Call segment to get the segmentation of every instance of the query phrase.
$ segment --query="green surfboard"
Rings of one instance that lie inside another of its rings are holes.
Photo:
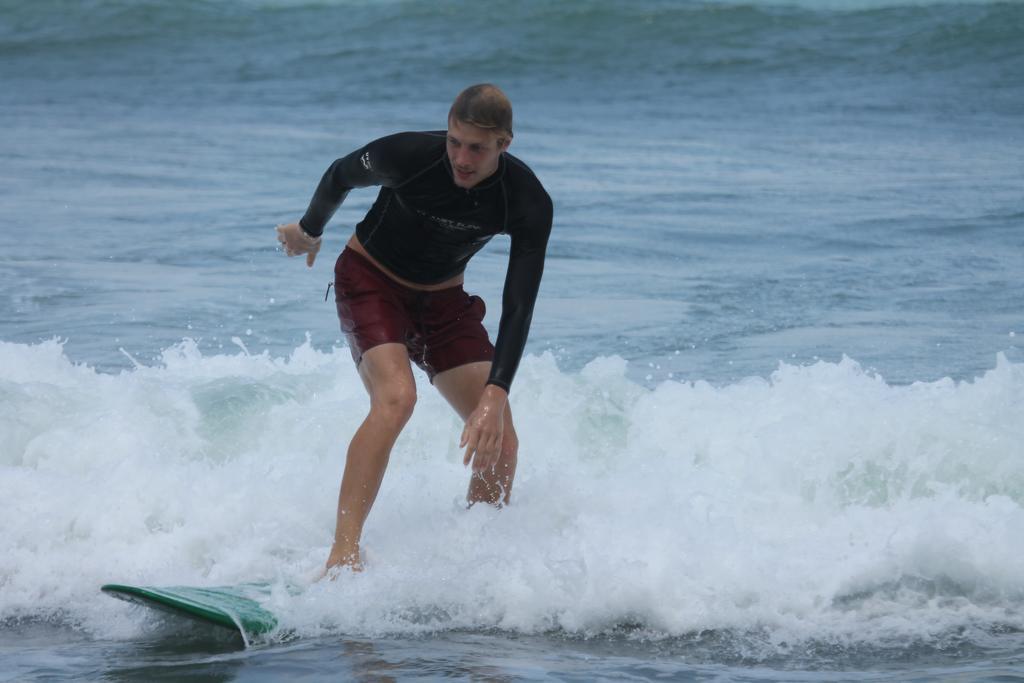
[[[276,617],[261,605],[258,598],[269,597],[271,589],[269,584],[252,583],[233,586],[209,587],[170,586],[164,587],[134,586],[115,584],[103,585],[101,590],[114,597],[236,631],[248,647],[253,638],[266,634],[277,628],[278,623]]]

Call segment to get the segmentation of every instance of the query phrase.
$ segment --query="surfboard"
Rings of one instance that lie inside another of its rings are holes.
[[[161,587],[108,584],[101,587],[102,592],[117,598],[236,631],[248,647],[253,638],[269,633],[278,627],[277,618],[260,604],[258,597],[269,597],[271,589],[269,584],[250,583],[233,586],[207,587],[175,586]]]

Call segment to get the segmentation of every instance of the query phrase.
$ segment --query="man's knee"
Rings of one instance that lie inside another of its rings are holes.
[[[393,382],[375,391],[372,399],[371,410],[377,412],[382,417],[399,425],[404,425],[412,415],[417,398],[415,383]]]
[[[500,450],[502,461],[510,460],[514,462],[517,456],[519,444],[518,439],[514,431],[506,430],[503,436]]]
[[[506,405],[506,411],[504,416],[503,435],[502,443],[503,449],[507,446],[517,451],[519,442],[517,431],[512,419],[511,411]]]

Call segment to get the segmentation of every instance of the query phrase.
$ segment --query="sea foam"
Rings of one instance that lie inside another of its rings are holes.
[[[861,644],[930,638],[967,626],[1024,628],[1024,559],[1016,545],[1024,535],[1024,366],[999,357],[992,369],[974,380],[891,385],[849,359],[803,366],[781,365],[771,376],[718,386],[702,381],[666,381],[650,389],[634,382],[620,357],[595,358],[578,372],[563,372],[550,354],[526,357],[512,394],[521,457],[512,506],[465,508],[458,419],[421,375],[416,413],[396,445],[384,484],[364,534],[368,570],[309,585],[327,555],[346,443],[366,412],[367,400],[346,348],[318,352],[307,342],[285,358],[246,352],[204,356],[189,340],[164,351],[161,362],[108,375],[70,361],[57,341],[33,345],[0,343],[0,548],[0,619],[54,618],[104,636],[130,636],[147,625],[151,615],[100,595],[103,582],[216,585],[261,580],[280,586],[270,602],[285,629],[305,635],[339,632],[379,634],[493,627],[531,634],[552,629],[587,635],[630,629],[656,638],[712,631],[762,632],[778,643],[820,638]],[[295,584],[307,586],[299,596],[283,589]]]

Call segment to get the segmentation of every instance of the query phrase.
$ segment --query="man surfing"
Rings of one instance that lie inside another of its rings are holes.
[[[379,490],[393,445],[413,411],[417,393],[410,364],[417,364],[465,422],[460,441],[465,465],[472,465],[467,503],[507,504],[516,470],[518,444],[507,396],[525,345],[540,283],[553,212],[552,202],[538,179],[524,163],[507,152],[512,140],[512,107],[506,95],[493,84],[478,84],[460,93],[449,110],[447,131],[399,133],[381,138],[334,162],[324,174],[301,221],[276,228],[286,255],[304,255],[310,268],[318,254],[325,225],[353,187],[380,186],[378,197],[336,261],[334,282],[338,317],[370,399],[370,411],[349,444],[339,496],[335,538],[326,565],[361,570],[360,540],[363,526]],[[509,234],[511,243],[496,344],[492,345],[483,326],[484,302],[462,289],[466,263],[496,234]]]

